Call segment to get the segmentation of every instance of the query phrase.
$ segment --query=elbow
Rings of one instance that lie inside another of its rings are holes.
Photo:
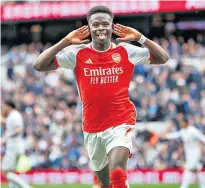
[[[169,55],[165,52],[164,53],[157,56],[158,57],[153,57],[153,59],[151,61],[152,64],[163,64],[167,63],[169,59]]]
[[[169,59],[169,55],[165,52],[161,58],[161,64],[163,64],[167,63]]]
[[[37,71],[41,71],[40,63],[36,60],[37,61],[33,64],[33,68]]]
[[[38,71],[39,71],[36,61],[33,65],[33,69],[37,70]]]

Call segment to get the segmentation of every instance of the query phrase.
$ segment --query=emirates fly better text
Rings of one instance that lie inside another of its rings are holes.
[[[117,83],[119,79],[119,75],[123,74],[123,68],[121,67],[104,68],[102,68],[100,67],[98,68],[93,69],[89,68],[85,68],[83,69],[84,73],[84,76],[89,77],[90,77],[90,84],[104,84],[113,83]]]

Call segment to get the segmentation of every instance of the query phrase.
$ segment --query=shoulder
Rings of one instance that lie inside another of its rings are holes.
[[[148,56],[149,52],[148,48],[141,47],[133,45],[129,43],[121,42],[123,43],[120,43],[116,46],[120,46],[122,47],[126,50],[128,54],[132,55],[133,54],[142,54],[142,53],[146,55],[147,54]]]
[[[22,116],[20,112],[16,110],[15,109],[12,113],[11,111],[10,118],[13,119],[22,119]]]
[[[117,47],[120,46],[125,48],[128,47],[128,48],[132,46],[134,46],[130,44],[125,42],[120,42],[117,46]]]
[[[60,52],[65,53],[71,53],[69,52],[73,53],[77,53],[79,50],[84,49],[88,47],[86,44],[82,44],[80,45],[72,45],[65,48]]]
[[[149,64],[150,62],[150,53],[148,49],[148,48],[139,47],[128,43],[123,42],[117,45],[123,47],[126,51],[130,62],[135,65],[140,64]]]
[[[125,49],[126,51],[133,48],[133,45],[130,44],[125,42],[123,42],[119,43],[116,47],[121,47]]]
[[[190,131],[194,133],[196,133],[200,132],[196,127],[192,126],[188,128],[190,129]]]
[[[127,50],[139,50],[144,49],[149,50],[146,48],[140,47],[129,43],[123,42],[120,43],[116,46],[120,46],[126,49]]]

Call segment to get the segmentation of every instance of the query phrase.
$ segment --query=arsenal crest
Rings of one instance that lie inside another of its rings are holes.
[[[121,59],[121,57],[119,53],[116,53],[112,54],[112,57],[113,61],[117,62],[115,63],[120,63]]]

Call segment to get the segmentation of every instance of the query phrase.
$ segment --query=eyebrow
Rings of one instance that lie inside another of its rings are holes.
[[[95,23],[104,22],[109,23],[111,22],[107,20],[99,21],[95,20],[91,23]]]

